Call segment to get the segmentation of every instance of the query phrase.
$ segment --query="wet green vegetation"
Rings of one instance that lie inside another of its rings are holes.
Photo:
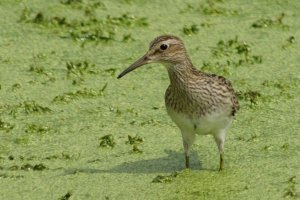
[[[152,181],[152,183],[169,183],[173,181],[179,174],[178,172],[175,172],[169,175],[159,175],[155,177]]]
[[[199,29],[197,25],[195,24],[194,24],[190,26],[184,26],[183,31],[183,32],[185,35],[189,35],[189,36],[193,34],[195,34],[199,32]]]
[[[215,71],[222,75],[228,75],[232,72],[229,71],[234,67],[238,67],[241,66],[258,64],[262,63],[262,56],[260,55],[252,55],[252,52],[251,47],[248,43],[244,41],[240,41],[237,36],[233,39],[230,39],[226,41],[222,40],[219,41],[216,46],[211,49],[211,55],[217,60],[213,62],[207,61],[203,62],[202,70],[210,72]]]
[[[283,28],[288,28],[289,26],[284,24],[283,22],[284,16],[285,18],[285,13],[281,13],[280,15],[275,18],[277,19],[263,18],[259,19],[252,24],[252,27],[255,28],[266,28],[275,26]]]
[[[37,103],[37,102],[33,100],[31,101],[24,101],[17,104],[13,105],[8,104],[0,105],[0,113],[3,114],[7,114],[14,117],[15,118],[19,115],[23,114],[27,115],[34,114],[40,114],[47,113],[51,112],[51,109],[49,107],[43,106]]]
[[[7,122],[0,120],[0,130],[3,131],[7,132],[11,131],[14,127],[15,126]]]
[[[66,194],[59,198],[59,200],[67,200],[71,197],[72,193],[71,192],[67,192]]]
[[[100,138],[99,146],[102,147],[109,147],[113,148],[115,146],[116,142],[114,140],[114,136],[111,134],[107,135],[106,135]]]
[[[188,13],[192,12],[210,16],[213,15],[236,15],[238,14],[238,10],[227,8],[226,8],[223,0],[205,0],[207,1],[202,1],[199,3],[186,3],[186,4],[185,8],[181,10],[181,13]]]
[[[221,0],[179,1],[149,1],[127,0],[118,1],[82,0],[27,1],[23,0],[2,0],[0,6],[0,124],[0,199],[199,199],[298,199],[300,195],[300,139],[299,135],[300,125],[299,26],[299,2],[295,0],[284,1],[258,0],[253,1]],[[211,137],[200,135],[192,150],[190,170],[184,170],[184,162],[182,142],[179,130],[166,114],[163,97],[169,81],[164,67],[154,64],[142,67],[120,80],[116,79],[117,74],[145,53],[151,40],[160,34],[174,34],[183,39],[192,61],[197,68],[209,73],[221,75],[230,80],[237,93],[241,107],[232,126],[228,132],[225,150],[225,171],[218,173],[218,152]]]
[[[297,194],[296,189],[296,183],[295,179],[296,181],[296,176],[294,176],[290,178],[289,179],[287,182],[287,186],[285,190],[286,191],[285,193],[285,197],[289,197],[293,198],[292,197],[296,198],[299,197],[299,194]]]
[[[141,145],[144,141],[145,140],[141,137],[137,135],[133,137],[133,136],[128,135],[128,141],[126,141],[126,144],[128,144],[132,146],[132,152],[135,153],[143,153],[143,150],[142,152],[140,145],[141,147]]]
[[[54,98],[52,102],[57,103],[61,102],[66,103],[68,103],[72,101],[73,100],[80,98],[88,98],[100,96],[103,96],[103,93],[107,86],[107,82],[103,87],[99,89],[87,88],[80,89],[76,91],[72,92],[67,92],[62,94],[55,97]],[[74,81],[73,82],[74,84]]]
[[[61,1],[61,3],[67,6],[72,5],[74,6],[70,8],[77,9],[83,17],[71,19],[66,16],[50,16],[46,15],[43,11],[34,11],[33,9],[26,7],[22,10],[19,21],[21,23],[31,23],[51,29],[56,29],[60,28],[62,30],[57,31],[62,38],[71,38],[77,41],[81,41],[83,46],[87,42],[91,41],[96,42],[107,42],[117,40],[119,40],[118,29],[125,29],[128,27],[145,27],[149,25],[145,17],[138,17],[134,15],[129,13],[125,13],[120,16],[112,16],[109,14],[102,18],[97,17],[97,11],[102,10],[106,10],[105,4],[97,1]],[[133,40],[131,34],[123,34],[121,41],[128,41]]]

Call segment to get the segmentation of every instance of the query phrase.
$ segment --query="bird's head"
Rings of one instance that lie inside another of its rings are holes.
[[[143,56],[137,60],[131,65],[121,73],[118,76],[119,79],[128,73],[141,66],[151,63],[159,63],[163,64],[168,67],[170,66],[174,66],[181,63],[185,62],[188,58],[184,45],[181,39],[175,36],[169,35],[163,35],[156,38],[150,43],[149,48],[149,49],[144,56]]]

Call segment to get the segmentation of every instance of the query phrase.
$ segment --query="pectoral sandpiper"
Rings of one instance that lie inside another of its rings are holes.
[[[189,57],[181,39],[175,36],[169,35],[163,35],[156,38],[150,43],[150,47],[146,54],[139,59],[122,72],[118,77],[119,78],[139,67],[146,64],[153,63],[160,63],[165,66],[169,74],[170,84],[165,93],[165,104],[169,115],[181,131],[185,155],[185,164],[186,168],[190,167],[189,157],[191,145],[193,144],[197,134],[202,135],[211,134],[214,138],[220,154],[220,163],[219,170],[224,169],[224,145],[226,132],[239,108],[238,100],[232,87],[230,82],[223,77],[199,71],[194,67]]]

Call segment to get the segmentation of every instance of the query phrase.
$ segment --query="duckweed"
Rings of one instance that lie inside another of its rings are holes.
[[[184,26],[183,31],[183,32],[185,35],[189,35],[189,36],[193,34],[195,34],[199,32],[199,29],[197,25],[195,24],[194,24],[190,26]]]
[[[57,103],[69,103],[74,100],[82,98],[90,98],[99,96],[103,96],[105,90],[107,86],[107,83],[100,89],[84,88],[76,91],[74,92],[70,92],[64,93],[61,95],[56,96],[52,101],[52,102]]]
[[[107,134],[109,135],[106,135],[100,138],[99,146],[102,147],[109,147],[113,148],[116,144],[116,141],[115,143],[114,138],[112,134]]]
[[[7,122],[5,122],[0,119],[0,131],[10,132],[15,126],[16,125],[13,125]]]
[[[265,28],[275,26],[279,26],[284,28],[288,28],[289,26],[284,24],[283,21],[283,20],[286,15],[285,13],[281,13],[280,15],[275,18],[277,19],[263,18],[259,19],[252,24],[252,27],[255,28]]]
[[[152,183],[169,183],[175,180],[175,178],[180,174],[177,172],[173,172],[172,174],[168,175],[157,175],[152,181]]]

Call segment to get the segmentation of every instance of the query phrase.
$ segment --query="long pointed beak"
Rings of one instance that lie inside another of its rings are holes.
[[[117,78],[118,78],[118,79],[122,77],[128,73],[136,69],[137,68],[149,63],[150,60],[149,59],[146,53],[145,55],[140,58],[131,65],[121,73],[119,74]]]

